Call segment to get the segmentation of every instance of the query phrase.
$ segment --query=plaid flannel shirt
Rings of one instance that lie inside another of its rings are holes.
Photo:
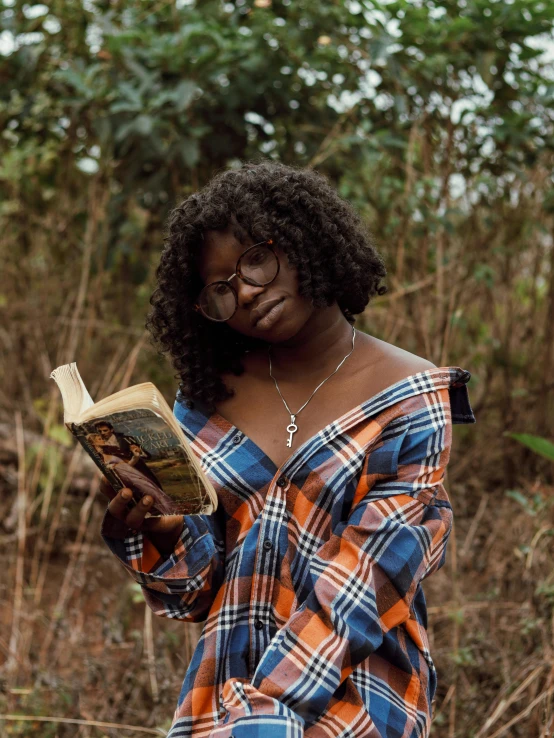
[[[250,438],[218,414],[211,414],[177,394],[173,411],[218,493],[219,507],[212,515],[185,516],[182,534],[171,557],[163,557],[142,533],[120,541],[103,534],[106,543],[143,590],[146,601],[157,615],[195,622],[206,621],[183,682],[169,737],[174,738],[411,738],[428,737],[437,678],[428,643],[426,603],[420,582],[444,565],[453,512],[443,481],[452,443],[452,423],[475,423],[466,386],[471,374],[458,367],[447,366],[420,371],[386,388],[324,428],[295,451],[279,469]]]

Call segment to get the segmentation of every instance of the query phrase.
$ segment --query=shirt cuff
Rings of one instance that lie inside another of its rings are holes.
[[[122,537],[122,529],[114,528],[113,518],[107,510],[101,526],[101,534],[104,541],[113,554],[117,557],[133,577],[143,585],[161,582],[174,585],[180,581],[193,579],[201,570],[206,568],[215,554],[215,544],[206,523],[198,516],[183,516],[183,529],[171,554],[165,556],[160,553],[146,534],[128,529],[127,537]]]

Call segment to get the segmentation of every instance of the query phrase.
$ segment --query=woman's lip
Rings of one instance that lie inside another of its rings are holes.
[[[251,317],[251,321],[253,326],[255,327],[257,323],[261,320],[278,304],[284,300],[284,297],[268,300],[262,303],[252,312]]]

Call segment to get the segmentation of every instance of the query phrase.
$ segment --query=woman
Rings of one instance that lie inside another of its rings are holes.
[[[109,450],[115,448],[104,445],[101,434],[87,434],[86,439],[102,456],[104,462],[108,468],[112,469],[126,489],[134,490],[138,498],[146,496],[154,502],[149,507],[150,512],[154,508],[159,514],[170,515],[175,509],[174,503],[163,491],[160,487],[153,483],[150,477],[146,476],[137,466],[142,455],[140,447],[134,444],[130,444],[131,458],[127,460]]]
[[[171,215],[148,325],[182,378],[173,411],[218,491],[219,508],[214,514],[142,522],[148,503],[127,512],[124,490],[110,501],[103,533],[105,541],[142,586],[147,603],[160,615],[206,624],[186,674],[169,736],[223,738],[417,737],[428,736],[437,678],[426,637],[427,614],[421,581],[443,565],[453,512],[442,482],[450,453],[453,423],[475,422],[465,386],[471,374],[457,367],[442,367],[353,328],[354,318],[375,294],[383,294],[384,264],[357,215],[317,172],[264,161],[219,174],[201,191],[188,197]]]

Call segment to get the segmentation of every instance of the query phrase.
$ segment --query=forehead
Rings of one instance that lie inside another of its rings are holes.
[[[233,272],[238,259],[243,252],[253,241],[245,230],[235,223],[231,223],[225,229],[204,231],[203,243],[197,258],[197,266],[201,277],[205,280],[215,275],[226,277]]]

